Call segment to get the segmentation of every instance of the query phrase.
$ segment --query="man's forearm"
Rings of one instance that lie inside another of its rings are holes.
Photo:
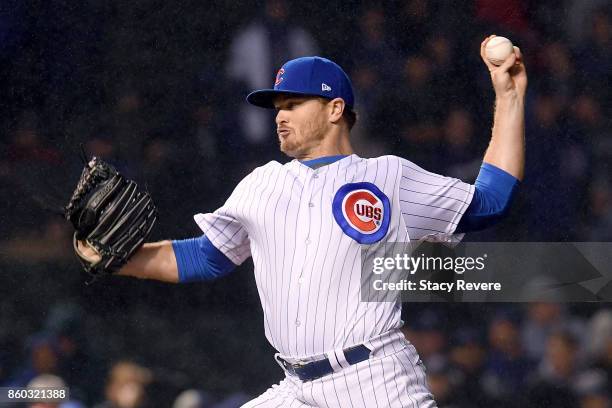
[[[494,118],[494,123],[491,140],[483,161],[502,169],[518,179],[522,181],[524,174],[525,152],[525,139],[524,130],[525,126],[524,97],[513,95],[509,97],[501,98],[496,99],[496,104]]]
[[[151,279],[173,283],[177,283],[179,279],[177,264],[171,241],[163,241],[154,243],[145,243],[119,271],[119,275],[131,276],[143,279]]]

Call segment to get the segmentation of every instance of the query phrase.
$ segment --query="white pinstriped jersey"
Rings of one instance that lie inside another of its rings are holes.
[[[274,160],[256,169],[241,181],[224,205],[213,213],[195,215],[196,222],[214,245],[236,264],[240,264],[252,255],[256,282],[263,309],[266,337],[282,356],[304,358],[365,342],[401,325],[401,306],[392,302],[369,303],[361,301],[361,242],[375,246],[387,241],[404,242],[426,239],[448,240],[472,198],[474,187],[459,180],[430,173],[407,160],[394,156],[365,159],[353,154],[315,170],[296,160],[282,165]]]

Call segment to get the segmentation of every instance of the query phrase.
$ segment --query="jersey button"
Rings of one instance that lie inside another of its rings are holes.
[[[302,277],[301,276],[298,280],[298,284],[302,284],[304,282],[304,278]]]
[[[301,321],[300,320],[296,320],[295,323],[295,325],[299,327],[301,325]]]
[[[310,202],[309,201],[309,205],[308,203],[309,207],[313,208],[311,207],[314,207],[314,203]]]
[[[315,178],[318,178],[318,176],[319,175],[315,174],[314,173],[313,178],[317,179]]]
[[[306,246],[307,245],[311,242],[310,239],[306,239],[305,242]]]

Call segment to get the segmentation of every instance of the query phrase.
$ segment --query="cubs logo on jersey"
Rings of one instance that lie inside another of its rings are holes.
[[[342,228],[343,232],[361,244],[372,244],[382,239],[387,234],[391,213],[389,199],[375,184],[365,182],[347,184],[338,189],[334,197],[332,205],[333,214],[336,222]]]

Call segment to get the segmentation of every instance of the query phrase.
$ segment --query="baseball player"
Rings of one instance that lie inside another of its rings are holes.
[[[524,170],[524,101],[527,79],[519,48],[500,66],[494,66],[484,58],[483,50],[490,36],[481,43],[481,55],[490,72],[496,96],[493,133],[475,185],[429,172],[396,155],[367,159],[353,153],[349,136],[356,119],[354,94],[348,76],[335,62],[315,56],[290,60],[277,72],[274,88],[252,92],[246,100],[253,105],[277,110],[276,121],[280,149],[295,160],[283,164],[273,161],[255,169],[240,182],[221,209],[193,216],[204,234],[198,238],[144,244],[118,273],[170,282],[185,282],[214,279],[227,274],[251,256],[264,315],[265,335],[276,350],[275,359],[286,373],[285,378],[244,407],[435,407],[417,351],[401,334],[401,305],[391,302],[362,302],[360,294],[360,252],[363,245],[375,247],[385,242],[406,242],[423,240],[450,241],[454,234],[485,228],[504,216]],[[80,241],[81,252],[89,249]]]

